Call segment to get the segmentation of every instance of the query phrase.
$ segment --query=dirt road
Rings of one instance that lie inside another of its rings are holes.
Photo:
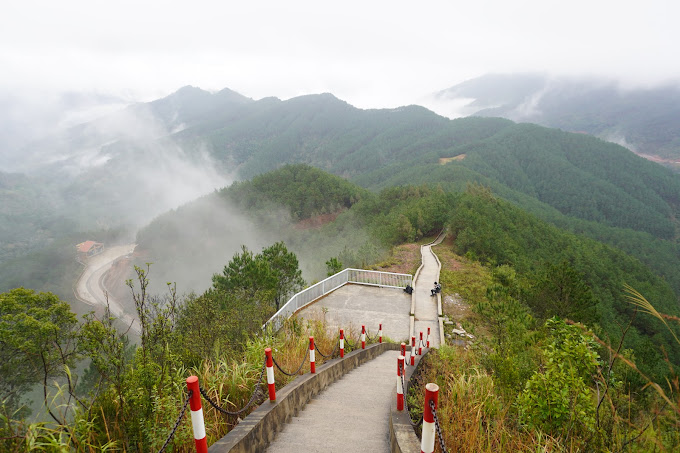
[[[137,244],[126,244],[128,245],[116,246],[105,249],[102,253],[88,259],[84,270],[75,286],[74,292],[76,297],[81,301],[95,307],[105,307],[107,302],[107,296],[112,315],[118,318],[127,325],[131,325],[133,330],[137,332],[139,331],[138,321],[130,314],[125,312],[121,303],[113,297],[112,292],[107,290],[104,284],[104,277],[118,258],[132,254]]]

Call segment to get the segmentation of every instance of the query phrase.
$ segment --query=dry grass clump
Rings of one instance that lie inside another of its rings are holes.
[[[494,385],[493,377],[478,366],[478,361],[473,352],[461,348],[444,346],[438,350],[433,350],[424,358],[425,362],[421,368],[421,373],[414,378],[415,385],[409,391],[409,407],[418,408],[418,412],[422,413],[424,386],[430,381],[440,386],[437,414],[442,428],[445,445],[449,451],[472,453],[485,452],[556,452],[565,451],[562,445],[554,438],[525,430],[519,425],[511,404],[505,403]],[[436,451],[441,451],[437,444]]]

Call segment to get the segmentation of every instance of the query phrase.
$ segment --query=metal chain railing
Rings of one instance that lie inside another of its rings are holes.
[[[335,349],[328,355],[324,354],[318,347],[319,346],[315,345],[315,349],[323,358],[328,359],[334,357],[335,355],[339,350],[339,340],[336,344]]]
[[[448,452],[444,444],[443,437],[440,424],[437,415],[434,402],[433,400],[430,400],[429,405],[434,419],[436,430],[437,436],[439,441],[440,447],[443,453],[448,453]]]
[[[345,344],[351,348],[352,349],[356,349],[355,346],[356,344],[357,343],[353,344],[349,341],[349,337],[345,336],[344,341],[345,339]]]
[[[402,390],[404,394],[404,406],[406,412],[408,416],[409,421],[413,427],[417,427],[423,424],[423,416],[421,415],[418,421],[414,422],[411,418],[410,411],[408,407],[407,388],[405,382],[405,370],[403,367],[401,371],[401,376]]]
[[[256,401],[261,392],[261,387],[262,381],[266,367],[266,358],[264,359],[259,377],[249,400],[243,408],[237,411],[230,411],[223,408],[209,396],[205,389],[199,386],[199,390],[201,394],[210,405],[219,412],[226,415],[236,416],[241,414],[250,408]],[[163,453],[174,437],[185,414],[191,398],[194,392],[190,390],[187,396],[174,427],[161,448],[158,453]],[[310,350],[306,349],[305,357],[303,358],[302,362],[296,371],[292,373],[287,372],[279,365],[274,357],[272,357],[273,364],[285,375],[290,376],[296,376],[300,371],[307,360]],[[333,351],[328,356],[316,347],[315,350],[325,359],[331,358],[338,353],[340,344],[338,340]],[[344,341],[350,348],[354,349],[355,345],[352,344],[346,336]],[[367,339],[369,343],[373,343],[378,339],[378,335],[371,339],[367,334]],[[413,423],[410,418],[410,412],[408,418],[415,427],[422,423],[422,416],[418,423]],[[401,379],[404,386],[404,376],[402,371]]]
[[[218,403],[211,399],[205,390],[201,387],[199,387],[200,393],[206,400],[209,404],[219,412],[225,415],[230,415],[235,416],[239,415],[244,412],[248,409],[257,401],[256,397],[260,395],[262,380],[264,373],[266,365],[266,358],[262,366],[261,372],[252,394],[247,404],[241,409],[237,411],[230,411],[220,407]]]
[[[304,358],[303,358],[302,362],[296,371],[292,373],[289,373],[283,370],[279,364],[276,361],[274,357],[272,357],[273,362],[279,370],[280,371],[285,375],[290,376],[295,376],[297,375],[304,365],[306,361],[309,354],[309,349],[306,349],[306,353]]]
[[[159,453],[163,453],[173,438],[183,418],[185,413],[191,397],[194,391],[189,391],[188,394],[178,418],[170,434],[161,448],[160,447]]]
[[[366,334],[367,343],[371,344],[376,342],[377,341],[379,337],[378,333],[372,338],[368,335],[368,331]]]

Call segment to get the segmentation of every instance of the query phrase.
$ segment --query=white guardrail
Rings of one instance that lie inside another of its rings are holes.
[[[373,286],[396,288],[404,288],[408,285],[412,285],[412,275],[366,270],[348,268],[319,282],[301,291],[293,296],[264,324],[263,329],[270,325],[276,329],[280,327],[283,321],[305,306],[348,283],[359,284]]]

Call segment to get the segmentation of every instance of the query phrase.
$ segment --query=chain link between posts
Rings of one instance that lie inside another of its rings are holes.
[[[375,343],[378,339],[379,337],[378,332],[372,339],[369,335],[367,331],[366,336],[367,342],[370,344]]]
[[[223,408],[209,396],[205,390],[199,386],[199,390],[201,394],[210,405],[219,412],[226,415],[236,416],[241,414],[251,407],[255,403],[257,396],[261,394],[261,387],[262,381],[266,367],[266,359],[265,357],[258,380],[254,387],[253,393],[248,402],[243,408],[237,411],[230,411]],[[163,453],[174,437],[184,416],[193,392],[189,391],[174,427],[158,453]],[[297,375],[304,365],[309,355],[309,350],[308,348],[301,364],[295,372],[289,373],[282,369],[273,356],[272,359],[274,364],[284,375],[293,376]],[[316,347],[315,349],[322,357],[327,359],[333,357],[339,350],[339,340],[333,350],[328,356]],[[378,339],[378,335],[371,339],[367,333],[367,339],[371,344]],[[350,348],[354,349],[355,345],[352,344],[346,336],[345,341]],[[414,426],[419,426],[422,422],[422,416],[418,423],[414,423],[410,418],[409,412],[409,419]],[[404,375],[402,369],[402,387],[404,387]]]
[[[254,387],[253,393],[250,398],[247,404],[241,409],[237,411],[230,411],[220,407],[218,403],[211,399],[207,392],[203,388],[199,386],[199,390],[201,394],[206,400],[209,404],[219,412],[225,415],[229,415],[236,416],[241,414],[251,407],[257,400],[256,398],[260,395],[262,380],[266,366],[266,357],[264,360],[258,380]]]
[[[339,340],[336,344],[335,348],[329,355],[325,355],[318,347],[319,346],[315,345],[315,349],[323,358],[328,359],[333,357],[339,350]]]
[[[296,376],[302,368],[304,365],[306,361],[309,354],[309,350],[307,347],[305,356],[302,361],[302,362],[296,371],[292,373],[289,373],[283,370],[279,364],[278,364],[273,356],[272,357],[273,362],[279,370],[280,371],[285,375],[290,376]]]
[[[430,400],[429,403],[432,414],[434,419],[436,430],[437,435],[440,446],[443,453],[449,453],[444,444],[443,436],[440,424],[437,415],[434,402],[433,400]]]
[[[160,447],[159,453],[163,453],[173,438],[183,418],[190,400],[194,392],[190,390],[188,394],[181,410],[178,418],[171,432],[161,448]]]

